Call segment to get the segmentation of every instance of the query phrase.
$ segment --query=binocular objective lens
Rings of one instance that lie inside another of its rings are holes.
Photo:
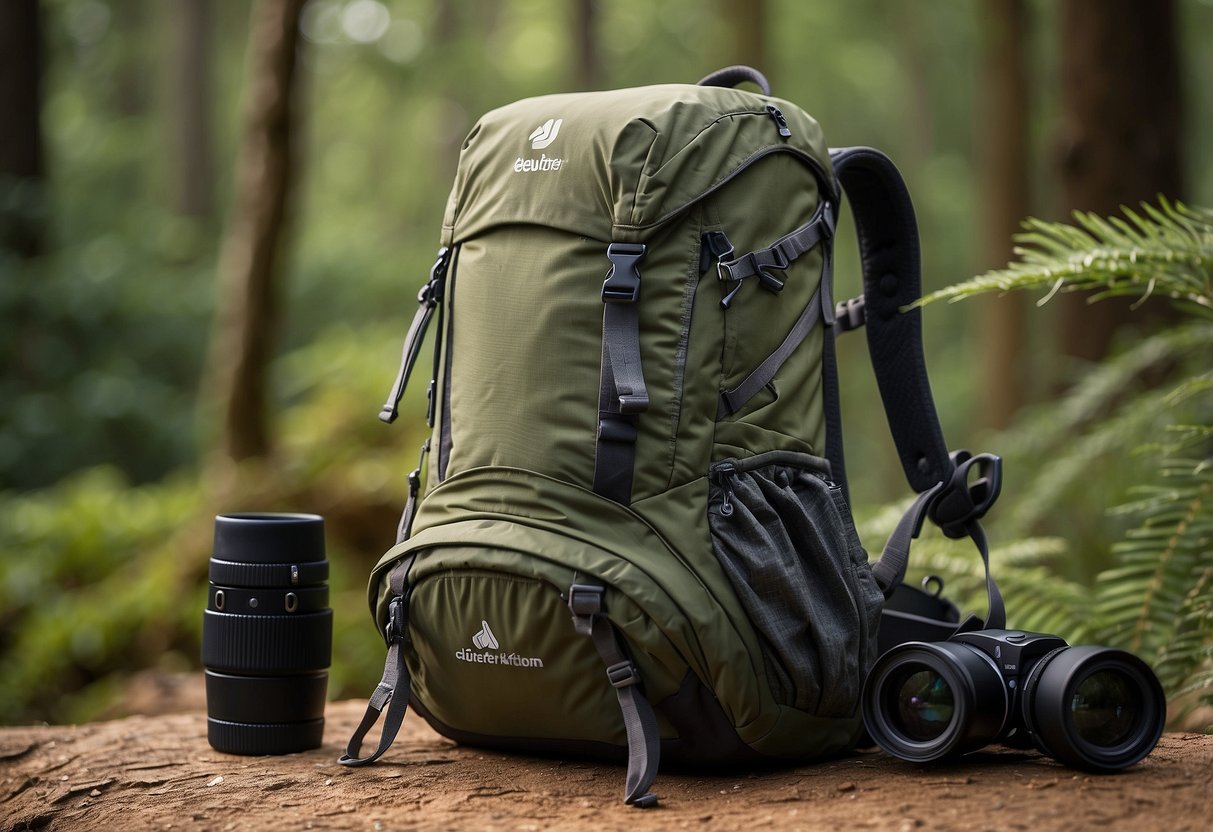
[[[951,686],[934,670],[922,664],[911,664],[898,669],[885,688],[891,701],[886,706],[886,711],[890,716],[893,727],[908,739],[918,742],[926,742],[939,738],[953,721],[955,707],[955,701]]]
[[[1166,715],[1166,697],[1154,673],[1141,659],[1120,649],[1091,646],[1080,646],[1059,650],[1041,659],[1024,684],[1023,721],[1042,750],[1069,765],[1095,771],[1117,771],[1140,761],[1154,748],[1162,732]]]
[[[1102,670],[1090,675],[1076,686],[1070,705],[1071,713],[1077,735],[1083,740],[1097,746],[1108,748],[1122,745],[1134,732],[1141,721],[1142,703],[1141,688],[1119,670]]]

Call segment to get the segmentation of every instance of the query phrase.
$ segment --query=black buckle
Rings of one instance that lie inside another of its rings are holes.
[[[386,642],[390,645],[402,641],[404,637],[407,623],[405,596],[395,596],[389,604],[389,616],[384,632]]]
[[[607,256],[612,265],[602,286],[601,296],[604,303],[634,303],[638,299],[640,287],[639,261],[643,258],[646,248],[643,244],[611,243],[607,250]]]
[[[598,429],[598,439],[611,442],[634,444],[638,436],[638,428],[635,418],[627,414],[623,416],[611,413],[600,413]],[[621,402],[625,397],[620,396]]]
[[[617,689],[634,685],[639,684],[641,680],[639,674],[635,665],[630,661],[625,660],[616,664],[612,665],[607,668],[607,675],[611,685]]]
[[[444,281],[450,257],[450,249],[444,246],[439,249],[436,259],[429,273],[429,280],[420,288],[417,299],[419,304],[433,307],[443,300],[444,290]]]
[[[960,539],[969,535],[968,526],[985,516],[1000,495],[1002,480],[1002,461],[1000,457],[989,453],[974,455],[966,450],[952,452],[950,457],[955,467],[950,479],[929,510],[930,518],[949,538]],[[969,481],[975,468],[977,472],[977,480]]]
[[[602,611],[605,588],[597,585],[574,584],[569,588],[568,603],[569,610],[575,618],[595,615]]]

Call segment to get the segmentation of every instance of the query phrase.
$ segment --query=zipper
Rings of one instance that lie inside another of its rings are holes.
[[[765,148],[753,156],[723,179],[708,189],[696,195],[683,204],[673,209],[663,216],[645,226],[623,226],[630,230],[645,231],[656,228],[668,222],[692,206],[723,188],[747,170],[756,162],[774,153],[790,153],[807,166],[817,181],[820,193],[819,199],[835,200],[835,192],[831,178],[825,171],[820,162],[804,151],[789,145],[773,145]],[[745,115],[767,115],[765,111],[761,113],[745,113]]]
[[[780,136],[786,138],[790,138],[792,134],[785,117],[779,108],[772,104],[768,104],[766,108],[768,113],[774,121],[777,127]]]

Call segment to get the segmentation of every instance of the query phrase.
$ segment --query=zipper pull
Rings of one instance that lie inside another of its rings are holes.
[[[769,103],[766,108],[768,112],[777,125],[779,135],[784,138],[790,138],[792,134],[785,117],[779,108]]]
[[[722,494],[722,500],[720,506],[720,514],[724,517],[731,517],[734,512],[733,500],[734,496],[732,481],[735,474],[735,468],[729,464],[716,469],[713,473]]]

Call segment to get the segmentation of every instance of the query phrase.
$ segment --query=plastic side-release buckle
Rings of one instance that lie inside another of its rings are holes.
[[[384,629],[385,640],[389,646],[403,640],[407,624],[406,605],[405,596],[396,596],[390,601],[388,621]]]
[[[638,266],[646,251],[644,244],[612,243],[607,248],[607,256],[612,265],[602,286],[602,299],[604,303],[634,303],[638,299],[640,287],[640,277]]]

